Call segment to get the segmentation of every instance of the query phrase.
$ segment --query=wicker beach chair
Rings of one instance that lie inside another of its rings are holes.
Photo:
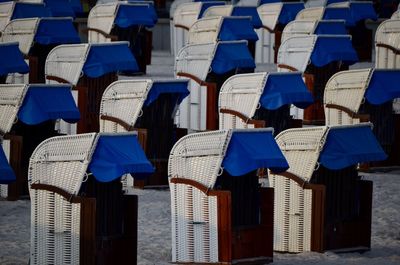
[[[8,76],[14,76],[18,75],[20,76],[24,76],[24,74],[29,73],[29,67],[25,60],[23,55],[19,49],[17,42],[7,42],[5,43],[0,43],[0,55],[2,59],[0,62],[0,84],[4,84],[8,81],[14,81],[9,79],[8,80]],[[23,83],[25,83],[25,80],[19,80]]]
[[[180,139],[171,151],[169,162],[169,176],[171,195],[172,236],[172,262],[180,263],[213,264],[235,264],[241,261],[251,261],[255,264],[263,264],[272,261],[272,214],[271,200],[273,196],[271,188],[259,188],[257,174],[253,171],[263,163],[263,167],[281,167],[284,171],[286,162],[276,145],[272,137],[272,131],[263,129],[253,129],[249,130],[225,130],[191,134]],[[263,153],[264,158],[259,160],[260,163],[247,161],[250,166],[246,169],[239,165],[237,160],[253,157],[237,145],[240,137],[246,137],[247,141],[241,143],[247,146],[251,145],[252,150]],[[238,172],[234,173],[228,164],[231,156],[235,157]],[[272,156],[276,157],[278,163],[271,165],[268,160]],[[258,138],[254,143],[250,140],[253,136]],[[260,147],[268,141],[269,147]],[[255,196],[259,199],[254,200]]]
[[[31,202],[31,247],[30,264],[59,264],[67,262],[74,264],[96,264],[100,262],[104,264],[136,264],[137,242],[137,195],[122,195],[119,179],[121,175],[131,172],[140,173],[151,172],[151,167],[133,134],[102,134],[91,133],[69,136],[63,136],[51,138],[43,142],[37,147],[30,160],[29,183]],[[108,163],[108,168],[104,169],[104,163]]]
[[[375,68],[395,69],[400,67],[400,57],[398,53],[400,46],[400,20],[393,19],[389,19],[381,23],[378,28],[376,32],[375,39],[375,47],[376,51]]]
[[[358,176],[355,164],[365,161],[383,160],[386,156],[372,133],[370,124],[362,125],[319,127],[291,129],[282,132],[275,138],[290,166],[287,172],[279,173],[269,172],[269,181],[274,190],[275,197],[274,212],[274,250],[288,252],[322,251],[343,249],[352,250],[365,250],[370,248],[371,234],[372,182],[363,180]]]

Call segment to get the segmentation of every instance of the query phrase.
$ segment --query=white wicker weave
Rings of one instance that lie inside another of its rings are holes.
[[[343,71],[333,75],[327,83],[325,88],[324,99],[326,125],[339,125],[356,124],[361,121],[357,118],[353,118],[343,111],[335,108],[328,108],[326,104],[335,104],[346,108],[357,114],[364,99],[364,96],[373,72],[373,69],[362,69],[358,70]]]
[[[289,37],[300,36],[308,35],[313,34],[313,33],[318,22],[317,20],[294,20],[286,25],[282,33],[282,36],[281,41],[283,42],[289,38]]]
[[[297,14],[296,19],[297,20],[304,20],[302,19],[311,20],[321,20],[323,17],[325,9],[324,7],[313,7],[311,8],[307,8],[302,10]]]
[[[392,15],[391,18],[392,19],[400,19],[400,10],[395,11]]]
[[[310,35],[308,36],[301,36],[291,37],[282,43],[279,49],[277,61],[278,61],[278,66],[281,64],[287,65],[293,67],[299,71],[304,72],[308,66],[313,49],[315,44],[317,40],[317,35]],[[290,71],[290,70],[278,67],[279,72],[286,72]]]
[[[11,131],[12,126],[16,120],[19,109],[22,103],[28,87],[22,84],[20,85],[14,84],[16,85],[9,85],[1,84],[0,87],[0,131],[3,135]]]
[[[203,17],[227,16],[231,16],[233,9],[233,5],[224,5],[222,6],[212,6],[210,7],[204,12]]]
[[[238,74],[228,78],[222,86],[219,96],[219,109],[228,109],[236,111],[251,119],[254,116],[255,112],[259,106],[259,101],[264,89],[267,79],[268,73]],[[219,113],[219,129],[252,128],[253,126],[246,123],[241,119],[234,115],[226,113]]]
[[[14,10],[15,2],[13,1],[9,1],[11,2],[6,2],[0,3],[0,32],[4,30],[5,26],[8,24],[11,19]]]
[[[190,28],[188,33],[188,37],[187,44],[198,44],[214,42],[218,41],[218,35],[220,31],[223,21],[223,17],[211,17],[207,18],[203,18],[196,21]]]
[[[264,4],[258,7],[257,9],[258,13],[263,25],[263,27],[265,27],[272,31],[274,30],[278,22],[279,17],[283,6],[283,3],[273,3],[269,4]]]
[[[0,38],[0,42],[18,42],[20,50],[23,54],[28,55],[29,51],[33,44],[34,39],[40,19],[38,18],[29,18],[25,19],[16,19],[11,21],[6,25],[2,34]]]
[[[392,19],[384,21],[380,24],[376,32],[375,39],[376,62],[375,67],[378,68],[383,68],[396,69],[400,67],[400,55],[396,53],[400,48],[400,20]],[[380,45],[385,45],[381,48]],[[393,48],[391,49],[387,47]]]
[[[106,33],[106,34],[110,34],[114,24],[115,17],[117,13],[119,4],[117,3],[111,3],[107,4],[98,4],[93,7],[89,12],[87,24],[89,28],[97,29],[102,31]],[[96,43],[111,42],[111,39],[97,32],[88,30],[88,43]]]

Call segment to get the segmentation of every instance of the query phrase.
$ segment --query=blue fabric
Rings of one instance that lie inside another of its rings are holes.
[[[257,7],[245,6],[234,6],[233,9],[231,16],[249,16],[252,18],[251,20],[254,28],[261,28],[263,24],[258,14]]]
[[[69,0],[71,6],[75,14],[80,14],[84,12],[83,9],[82,4],[81,6],[81,1],[79,0]]]
[[[319,35],[344,35],[348,34],[347,30],[343,21],[336,21],[323,20],[319,21],[314,31],[314,34]]]
[[[173,94],[176,99],[176,104],[179,105],[185,97],[187,97],[190,93],[187,87],[188,86],[188,82],[187,81],[183,82],[176,80],[178,81],[167,81],[169,82],[163,81],[155,81],[152,86],[148,94],[145,102],[144,103],[145,106],[148,106],[153,102],[162,94]]]
[[[253,26],[251,22],[248,18],[239,18],[227,17],[223,19],[223,22],[219,34],[218,39],[222,41],[245,40],[254,41],[258,41],[258,35],[254,30]]]
[[[19,43],[7,43],[3,44],[0,44],[0,76],[5,75],[11,73],[17,73],[15,72],[23,73],[27,73],[29,72],[29,68],[25,61],[23,56],[19,49],[18,44]]]
[[[201,6],[201,10],[200,10],[198,18],[201,18],[206,10],[210,7],[213,6],[221,6],[226,4],[223,2],[215,2],[209,1],[211,2],[203,2]]]
[[[111,44],[91,45],[89,53],[85,63],[83,67],[83,72],[88,76],[94,78],[99,77],[103,75],[111,72],[122,71],[138,71],[139,69],[136,61],[131,51],[126,43],[122,43],[118,44]]]
[[[278,23],[284,25],[285,25],[294,20],[299,12],[303,9],[305,8],[304,5],[305,4],[300,2],[298,3],[283,3],[282,9],[278,19]]]
[[[340,19],[345,20],[346,26],[355,26],[356,20],[355,22],[352,16],[351,9],[347,7],[326,7],[325,10],[323,17],[324,20],[335,19]]]
[[[335,61],[341,61],[347,64],[352,64],[358,61],[358,57],[356,52],[353,47],[350,37],[344,36],[337,37],[327,36],[322,35],[318,37],[316,43],[311,56],[311,61],[316,67],[321,67]]]
[[[64,86],[40,85],[30,85],[18,113],[18,119],[25,123],[25,124],[32,125],[38,124],[45,121],[50,120],[62,119],[68,122],[77,122],[80,118],[80,113],[78,108],[76,105],[71,92],[71,86],[68,85]]]
[[[13,10],[12,20],[15,19],[27,18],[40,17],[49,17],[52,15],[51,14],[47,8],[43,5],[45,4],[39,4],[25,3],[17,2],[15,5],[14,12]]]
[[[272,131],[260,131],[256,130],[252,132],[246,131],[234,132],[228,146],[228,148],[222,164],[225,170],[227,170],[230,175],[235,176],[240,176],[250,172],[259,168],[269,168],[276,172],[282,172],[289,168],[289,166],[286,160],[278,146],[272,134]]]
[[[148,160],[137,139],[137,136],[132,134],[117,134],[113,135],[104,135],[100,136],[90,163],[88,168],[99,182],[110,182],[128,173],[134,173],[134,178],[142,177],[146,175],[149,175],[154,172],[154,168]]]
[[[363,20],[368,19],[377,20],[377,15],[373,7],[373,6],[372,2],[360,2],[362,3],[356,2],[350,2],[350,8],[352,17],[354,22],[362,21]]]
[[[148,27],[153,27],[157,22],[157,15],[153,5],[149,4],[147,5],[143,4],[137,5],[128,4],[128,5],[121,4],[119,5],[117,14],[115,20],[115,24],[122,28],[126,28],[135,25],[140,25]]]
[[[50,12],[52,17],[71,17],[75,18],[75,13],[73,9],[69,0],[44,0],[46,7]]]
[[[369,103],[376,105],[382,104],[388,101],[392,100],[396,98],[400,98],[400,70],[381,70],[375,69],[372,76],[367,89],[365,96]]]
[[[270,110],[274,110],[279,108],[284,105],[293,104],[298,107],[303,109],[313,103],[313,98],[311,94],[307,88],[302,78],[302,73],[271,73],[269,74],[262,96],[261,94],[260,102],[263,107]]]
[[[387,156],[382,149],[369,126],[359,126],[331,129],[330,130],[327,139],[319,158],[320,163],[329,169],[336,170],[344,168],[361,162],[378,161],[386,159]]]
[[[219,43],[214,57],[211,66],[213,72],[217,74],[223,74],[231,70],[239,68],[255,68],[256,66],[253,58],[245,42],[227,43]]]
[[[44,45],[55,44],[61,44],[80,43],[80,39],[78,34],[73,25],[72,20],[68,19],[41,19],[34,39],[36,42]]]
[[[10,165],[9,164],[5,155],[2,147],[0,147],[0,184],[8,184],[13,182],[16,181],[16,177],[14,172]]]
[[[275,3],[279,3],[283,1],[280,0],[260,0],[259,2],[259,6],[263,5],[264,4]]]

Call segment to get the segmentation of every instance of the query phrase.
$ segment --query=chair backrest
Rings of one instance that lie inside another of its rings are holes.
[[[183,4],[184,3],[189,3],[193,1],[191,0],[176,0],[172,2],[170,7],[169,14],[171,19],[175,18],[174,17],[175,12],[179,5]]]
[[[259,4],[259,0],[239,0],[239,2],[235,5],[240,6],[244,6],[257,7]]]
[[[376,32],[375,39],[376,62],[375,65],[376,68],[386,68],[393,69],[400,68],[400,55],[397,53],[400,49],[400,20],[391,19],[382,22],[379,26]]]
[[[221,27],[223,21],[223,17],[209,17],[207,18],[203,18],[196,21],[190,28],[188,35],[188,44],[197,44],[215,42],[217,41],[218,37]]]
[[[302,179],[308,182],[311,178],[315,169],[317,168],[319,156],[325,143],[328,127],[324,126],[319,127],[313,127],[290,129],[284,131],[277,135],[275,139],[288,162],[289,168],[287,171],[296,175]]]
[[[313,7],[311,8],[306,8],[302,10],[297,14],[296,19],[297,20],[304,20],[302,19],[311,20],[321,20],[323,17],[325,9],[324,7]]]
[[[203,17],[207,17],[224,16],[230,16],[232,13],[233,9],[233,5],[224,5],[222,6],[212,6],[210,7],[204,12]]]
[[[276,25],[277,25],[278,21],[283,5],[282,3],[273,3],[269,4],[264,4],[258,7],[257,9],[258,13],[263,25],[263,27],[270,31],[274,31]]]
[[[395,11],[392,15],[391,18],[392,19],[400,19],[400,10]]]
[[[51,50],[47,57],[45,67],[45,75],[58,77],[63,79],[75,86],[78,82],[82,72],[83,67],[90,49],[90,44],[72,44],[70,45],[60,45]],[[46,82],[50,84],[59,83],[56,81],[47,79]]]
[[[177,142],[171,150],[168,165],[168,174],[169,178],[183,178],[195,181],[209,188],[213,188],[215,184],[218,175],[221,170],[221,165],[232,133],[228,130],[222,130],[220,131],[214,131],[192,134],[186,136],[177,141]]]
[[[264,73],[239,74],[228,78],[222,86],[219,96],[219,110],[224,109],[234,110],[240,113],[244,116],[250,119],[254,116],[256,110],[259,105],[260,98],[263,92],[267,79],[268,74],[264,72]],[[219,112],[219,129],[224,129],[249,128],[254,126],[245,123],[242,119],[235,115]]]
[[[309,64],[310,58],[315,44],[317,40],[317,35],[310,35],[308,36],[299,36],[291,37],[284,41],[279,48],[277,60],[278,62],[278,72],[284,72],[297,71],[304,72]],[[281,66],[284,65],[288,66],[294,69],[289,69]]]
[[[28,54],[33,44],[35,35],[39,24],[40,20],[39,18],[29,18],[25,19],[16,19],[11,21],[6,25],[2,34],[0,38],[0,42],[19,42],[19,47],[22,53],[26,55]]]
[[[10,21],[14,10],[15,4],[14,0],[9,2],[6,2],[0,3],[0,32],[4,30],[5,27]]]
[[[142,108],[153,82],[147,78],[142,80],[122,80],[114,82],[108,86],[103,95],[100,108],[100,132],[125,132],[128,130],[120,123],[111,119],[102,119],[101,116],[106,116],[111,118],[115,118],[133,128],[137,119],[142,111]]]
[[[190,2],[188,3],[183,3],[178,6],[175,11],[173,17],[173,23],[175,27],[180,27],[185,28],[188,30],[198,18],[199,15],[201,10],[202,4],[201,2]]]
[[[13,125],[17,118],[18,111],[23,102],[24,97],[27,91],[27,85],[21,84],[17,84],[9,85],[1,84],[0,87],[0,134],[4,135],[10,131]]]
[[[346,113],[345,111],[333,106],[329,106],[330,104],[346,108],[347,109],[355,114],[358,112],[361,105],[373,71],[372,69],[362,69],[360,70],[356,70],[344,71],[337,73],[330,78],[326,85],[324,95],[324,105],[326,125],[341,125],[356,124],[360,122],[359,118],[352,117],[350,113]]]
[[[109,3],[107,4],[100,4],[96,5],[91,9],[89,13],[87,22],[88,28],[101,30],[103,32],[109,35],[113,27],[115,18],[117,13],[119,4],[117,3]],[[88,32],[88,39],[89,43],[94,43],[111,42],[111,39],[98,32],[90,30]]]
[[[317,20],[296,20],[289,22],[285,27],[282,33],[281,42],[282,42],[286,41],[289,37],[300,36],[308,35],[313,34],[313,33],[318,22]]]

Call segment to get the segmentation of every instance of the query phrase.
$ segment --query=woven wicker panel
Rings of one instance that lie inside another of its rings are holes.
[[[292,173],[300,177],[305,181],[309,181],[314,171],[317,166],[317,162],[321,151],[324,144],[327,132],[327,127],[321,127],[314,127],[291,129],[286,130],[280,133],[276,138],[276,140],[281,150],[289,163],[289,168],[287,171]]]
[[[313,33],[318,22],[317,20],[296,20],[288,23],[285,27],[282,33],[282,36],[281,41],[283,42],[289,38],[292,37],[297,36],[301,36],[313,34]]]
[[[40,19],[38,18],[30,18],[26,19],[16,19],[9,22],[6,26],[1,36],[0,41],[3,42],[19,42],[19,48],[23,54],[28,55],[28,54],[33,43],[36,32]]]
[[[212,188],[214,185],[223,160],[227,145],[230,136],[230,132],[226,130],[215,131],[191,134],[184,137],[179,140],[172,149],[170,154],[168,166],[168,176],[190,179],[202,184],[207,187]]]
[[[172,262],[196,262],[200,263],[218,262],[218,228],[217,205],[217,201],[216,197],[206,195],[202,192],[191,186],[183,184],[176,184],[170,183],[171,196],[172,254]]]
[[[29,167],[28,178],[31,183],[38,183],[51,185],[62,189],[74,195],[78,194],[94,149],[96,139],[96,134],[94,133],[69,136],[62,136],[50,138],[44,141],[36,148],[31,157]]]
[[[300,36],[288,38],[285,42],[282,42],[278,52],[278,59],[277,57],[278,65],[281,64],[287,65],[293,67],[299,71],[304,72],[306,69],[308,64],[317,39],[317,35],[311,35],[307,36]],[[287,69],[278,68],[278,71],[285,72],[290,71]]]
[[[10,132],[12,126],[16,120],[18,112],[28,88],[26,85],[7,85],[1,84],[0,87],[0,132],[6,133]]]
[[[125,122],[133,127],[142,110],[142,107],[149,91],[152,85],[152,81],[148,79],[141,80],[123,80],[114,82],[108,86],[103,95],[100,108],[100,114],[117,118]],[[122,132],[126,131],[123,127],[112,121],[100,120],[100,132]]]
[[[264,4],[258,7],[257,10],[260,18],[262,22],[263,26],[269,28],[270,30],[274,30],[278,22],[278,21],[283,5],[282,3],[273,3],[269,4]]]
[[[197,20],[194,24],[190,27],[188,35],[188,44],[197,44],[215,42],[218,40],[219,31],[220,31],[223,19],[222,17],[212,17],[208,18],[205,18]]]
[[[226,80],[221,89],[219,96],[219,109],[227,109],[234,110],[249,118],[253,117],[257,108],[259,105],[259,101],[264,89],[267,79],[267,73],[255,73],[253,74],[241,74],[235,75]],[[230,114],[220,113],[219,116],[219,128],[224,129],[247,128],[247,124],[237,117]]]
[[[109,3],[107,4],[99,4],[94,6],[90,11],[88,17],[88,28],[93,28],[98,29],[108,34],[110,34],[113,27],[119,4],[117,3]],[[89,31],[88,36],[89,43],[95,43],[110,42],[111,40],[107,38],[103,35],[97,32]]]
[[[307,8],[302,10],[297,14],[296,19],[297,20],[304,20],[302,19],[311,20],[320,20],[324,17],[323,16],[325,9],[324,7],[314,7],[310,8]]]
[[[204,12],[203,17],[227,16],[231,16],[233,9],[233,5],[224,5],[222,6],[212,6],[210,7]]]
[[[399,50],[400,48],[400,20],[395,20],[390,19],[382,22],[379,26],[376,32],[375,39],[375,45],[380,44],[388,45],[394,48],[392,49]],[[375,67],[378,68],[391,69],[395,69],[400,67],[400,56],[396,54],[393,50],[389,49],[386,47],[382,47],[376,46],[376,63]]]
[[[4,29],[11,19],[13,12],[15,4],[15,2],[13,2],[9,1],[11,2],[6,2],[0,3],[0,31],[3,31]]]
[[[51,264],[79,264],[80,234],[80,204],[71,204],[61,196],[52,192],[41,190],[31,190],[31,239],[30,264],[40,265]]]
[[[201,9],[202,3],[200,2],[192,2],[190,3],[184,3],[180,5],[177,7],[173,16],[173,21],[174,25],[181,25],[190,28],[192,25],[197,19],[199,15]]]
[[[172,2],[169,10],[169,16],[172,20],[174,18],[174,14],[176,10],[178,7],[179,6],[184,3],[191,3],[191,1],[189,0],[176,0]]]
[[[86,60],[90,48],[89,44],[72,44],[68,45],[60,45],[54,48],[48,55],[45,66],[45,73],[47,77],[49,75],[59,77],[66,80],[71,84],[75,86],[78,82],[82,72],[83,66]],[[56,83],[58,82],[47,80],[48,83]]]
[[[396,10],[398,11],[395,11],[392,15],[390,19],[396,20],[394,19],[400,19],[400,10]]]
[[[325,88],[324,99],[326,125],[339,125],[356,124],[360,122],[359,119],[353,119],[346,113],[340,110],[326,107],[326,104],[333,104],[345,107],[357,114],[363,101],[365,92],[368,86],[373,70],[371,69],[363,69],[361,70],[356,70],[344,71],[337,73],[330,78]]]

